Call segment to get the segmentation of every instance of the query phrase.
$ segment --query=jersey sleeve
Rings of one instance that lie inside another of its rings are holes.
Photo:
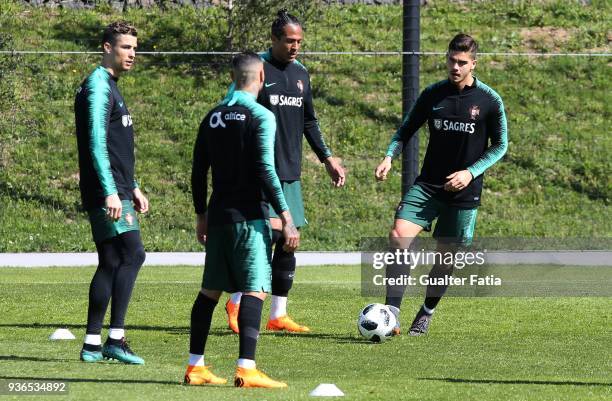
[[[323,138],[318,122],[314,109],[310,83],[308,79],[307,88],[304,94],[304,134],[311,148],[315,153],[321,162],[332,155]]]
[[[111,112],[113,105],[113,98],[107,77],[96,73],[89,77],[86,85],[87,91],[86,101],[89,115],[88,129],[89,139],[89,150],[92,160],[94,169],[104,192],[104,196],[107,196],[118,193],[112,174],[108,152],[107,141]]]
[[[467,168],[474,178],[482,174],[502,157],[507,151],[508,145],[507,122],[503,103],[501,98],[497,93],[493,92],[493,99],[494,107],[487,117],[486,123],[487,125],[486,130],[491,140],[491,146],[487,148],[480,158],[473,164]]]
[[[193,156],[191,182],[193,203],[196,214],[204,214],[207,210],[207,195],[208,185],[207,181],[208,171],[210,167],[210,161],[208,154],[207,143],[205,129],[205,122],[208,118],[205,118],[200,127],[194,147]]]
[[[421,93],[400,127],[393,136],[386,152],[387,157],[395,158],[400,153],[404,143],[406,143],[418,130],[427,120],[429,110],[427,96],[428,91],[426,90]]]
[[[281,188],[280,181],[275,170],[274,161],[274,145],[276,133],[276,122],[273,113],[269,111],[262,106],[258,105],[252,108],[254,117],[255,139],[255,154],[256,174],[261,181],[267,197],[275,212],[279,215],[283,212],[288,210],[288,206]]]

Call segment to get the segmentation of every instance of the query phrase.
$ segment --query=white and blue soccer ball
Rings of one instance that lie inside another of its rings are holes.
[[[358,319],[358,330],[363,337],[373,342],[381,343],[392,336],[392,331],[396,324],[396,320],[395,316],[386,305],[375,303],[366,306],[360,313]]]

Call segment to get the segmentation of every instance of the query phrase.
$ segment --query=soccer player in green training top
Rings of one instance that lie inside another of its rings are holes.
[[[308,71],[297,59],[303,39],[302,22],[282,8],[272,23],[271,32],[272,47],[260,56],[264,62],[265,83],[257,98],[257,102],[275,114],[277,125],[275,155],[275,167],[297,228],[306,225],[301,188],[301,177],[302,145],[304,136],[309,145],[325,168],[335,187],[343,187],[345,182],[345,171],[338,161],[334,159],[323,138],[314,109],[310,77]],[[270,215],[273,234],[274,253],[272,263],[272,292],[269,321],[266,326],[267,330],[294,332],[310,332],[308,327],[295,322],[287,313],[287,305],[288,295],[292,287],[296,268],[295,253],[285,251],[283,246],[284,240],[280,232],[281,222],[272,209]],[[231,330],[238,331],[237,318],[239,307],[240,293],[234,293],[225,305]]]
[[[137,42],[137,30],[125,22],[115,22],[105,28],[102,40],[103,53],[102,62],[84,81],[77,91],[75,102],[75,112],[80,174],[80,188],[83,207],[87,210],[99,259],[99,264],[89,289],[89,305],[85,341],[79,357],[85,362],[97,362],[105,358],[112,358],[128,364],[144,364],[143,359],[133,353],[125,340],[124,321],[135,280],[145,257],[136,211],[146,213],[149,207],[149,202],[139,189],[134,177],[134,134],[132,118],[117,85],[118,78],[133,67]],[[110,332],[105,344],[101,347],[101,331],[104,317],[108,304],[111,299]]]
[[[446,58],[448,78],[426,88],[420,95],[407,117],[392,139],[385,158],[375,170],[377,180],[385,180],[391,168],[392,159],[401,149],[401,143],[409,140],[427,120],[430,133],[429,141],[421,172],[402,199],[396,211],[394,225],[389,234],[390,249],[407,249],[414,238],[423,230],[430,230],[433,221],[437,219],[433,235],[437,240],[439,252],[454,251],[457,247],[469,245],[472,241],[478,207],[481,200],[484,172],[500,159],[505,153],[508,145],[506,117],[501,97],[473,75],[476,64],[477,44],[473,38],[464,34],[458,34],[450,41]],[[418,312],[409,330],[409,334],[417,336],[427,332],[435,309],[447,287],[443,285],[428,285],[424,303]],[[387,286],[386,303],[398,318],[394,334],[399,334],[399,313],[405,286]],[[435,264],[429,274],[430,278],[443,278],[452,274],[453,265]],[[407,267],[396,263],[387,266],[387,277],[397,277],[410,271]]]
[[[255,101],[264,81],[263,63],[255,53],[247,52],[236,55],[232,61],[232,75],[236,90],[219,105],[209,112],[202,121],[194,149],[192,179],[192,192],[197,221],[196,234],[199,241],[206,244],[206,259],[202,287],[193,305],[191,317],[190,355],[184,382],[192,385],[223,384],[225,380],[214,375],[204,363],[204,351],[214,309],[222,292],[243,291],[238,319],[239,331],[239,354],[234,383],[238,387],[256,387],[275,388],[286,387],[285,383],[272,380],[256,368],[255,351],[259,334],[263,301],[271,288],[271,232],[268,201],[281,220],[285,251],[294,252],[299,243],[299,233],[293,222],[274,167],[274,148],[276,125],[274,114]],[[212,169],[212,194],[207,208],[207,171]]]

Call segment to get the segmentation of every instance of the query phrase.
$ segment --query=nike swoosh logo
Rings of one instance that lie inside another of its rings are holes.
[[[270,87],[276,84],[277,83],[269,83],[271,84],[265,83],[265,87],[268,88],[266,87]]]
[[[119,104],[120,109],[121,108],[123,107],[123,103],[121,101]]]
[[[444,106],[440,107],[433,107],[433,111],[436,111],[444,108]]]

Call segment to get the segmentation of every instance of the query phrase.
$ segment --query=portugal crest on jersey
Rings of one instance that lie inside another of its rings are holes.
[[[279,95],[270,95],[269,101],[270,99],[270,104],[274,106],[279,104]]]
[[[438,130],[440,130],[442,126],[442,120],[440,119],[434,119],[434,127]]]
[[[479,115],[480,111],[479,107],[476,105],[474,105],[470,107],[469,112],[470,117],[472,120],[476,120]]]
[[[302,92],[303,94],[304,88],[302,80],[297,80],[297,86],[301,94]]]

